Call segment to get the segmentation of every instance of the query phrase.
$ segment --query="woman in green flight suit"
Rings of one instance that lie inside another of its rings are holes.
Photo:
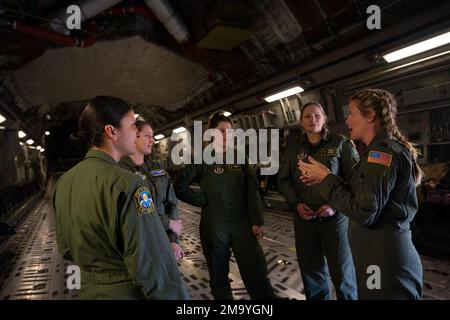
[[[246,164],[209,164],[204,163],[187,165],[178,176],[175,185],[175,191],[179,199],[192,205],[202,207],[200,226],[200,237],[208,268],[212,293],[215,299],[233,299],[228,277],[229,269],[229,262],[232,250],[234,254],[245,286],[252,299],[270,299],[274,297],[273,289],[267,276],[268,272],[264,254],[258,240],[263,237],[263,214],[256,176],[253,170]],[[216,149],[218,155],[231,155],[227,143],[227,130],[232,129],[232,121],[222,113],[214,113],[210,119],[208,127],[220,130],[221,140],[213,141],[221,146]],[[202,192],[195,192],[190,189],[192,183],[199,183]]]
[[[173,254],[155,207],[152,194],[143,179],[118,165],[119,158],[136,152],[136,133],[134,113],[130,105],[120,99],[107,96],[100,96],[90,100],[79,119],[79,131],[76,138],[79,142],[85,142],[91,147],[84,159],[63,175],[57,182],[53,196],[53,205],[56,221],[56,228],[58,251],[67,259],[72,260],[81,268],[81,284],[80,299],[188,299],[189,295],[181,277]]]
[[[357,299],[355,272],[347,235],[348,218],[336,210],[321,198],[316,187],[308,187],[299,179],[300,173],[297,164],[299,158],[304,159],[309,155],[325,165],[336,175],[345,178],[350,175],[353,165],[359,161],[359,156],[351,141],[346,137],[330,132],[326,127],[326,115],[321,105],[315,101],[304,105],[301,109],[300,123],[305,132],[298,141],[288,146],[284,156],[283,162],[278,174],[278,190],[285,198],[288,205],[294,213],[294,222],[297,256],[307,300],[331,299],[331,292],[328,279],[330,275],[334,285],[338,299]]]
[[[121,158],[120,164],[125,168],[139,175],[143,176],[148,183],[150,188],[155,189],[155,202],[157,210],[172,247],[176,260],[179,261],[184,257],[184,252],[179,243],[179,236],[183,228],[182,223],[179,217],[177,206],[177,200],[170,177],[166,171],[162,168],[160,164],[155,161],[150,160],[148,157],[152,152],[153,145],[155,141],[153,135],[153,129],[147,122],[137,119],[136,124],[137,131],[136,152],[135,154]]]
[[[362,141],[367,147],[359,162],[354,168],[349,185],[333,174],[324,166],[309,156],[309,164],[299,160],[299,167],[302,172],[302,181],[310,185],[319,183],[319,192],[325,200],[350,218],[349,239],[355,263],[358,287],[359,299],[420,299],[422,295],[422,267],[420,258],[411,240],[410,223],[416,214],[418,205],[415,186],[420,183],[422,174],[417,162],[417,152],[400,132],[395,122],[396,110],[396,101],[392,94],[384,90],[376,89],[367,89],[353,95],[350,100],[349,115],[346,122],[350,130],[353,139]]]

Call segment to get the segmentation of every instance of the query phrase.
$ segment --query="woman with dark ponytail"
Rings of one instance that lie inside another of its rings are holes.
[[[349,115],[346,122],[352,139],[361,140],[367,147],[359,163],[354,167],[350,183],[346,183],[312,158],[308,158],[310,163],[299,161],[299,167],[302,172],[301,180],[310,185],[318,184],[319,193],[326,201],[349,217],[350,222],[348,231],[357,277],[359,299],[420,299],[422,295],[422,267],[420,258],[411,240],[410,223],[416,214],[418,205],[415,187],[421,182],[422,172],[417,163],[417,152],[400,132],[395,121],[397,107],[395,99],[391,93],[378,89],[367,89],[353,95],[350,100]]]
[[[79,132],[72,137],[80,143],[85,142],[91,147],[84,159],[63,175],[57,182],[53,196],[53,207],[55,214],[58,251],[68,260],[73,260],[81,269],[81,284],[80,299],[187,299],[189,295],[180,275],[178,268],[154,203],[154,195],[142,177],[120,167],[117,162],[123,157],[136,153],[136,131],[134,113],[130,105],[120,99],[107,96],[99,96],[89,102],[79,118]]]

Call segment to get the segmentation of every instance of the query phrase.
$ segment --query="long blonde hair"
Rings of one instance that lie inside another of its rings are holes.
[[[420,168],[417,162],[417,158],[418,154],[417,150],[412,143],[410,143],[400,131],[395,121],[397,110],[397,103],[394,97],[390,92],[380,89],[366,89],[354,94],[351,98],[351,100],[355,100],[359,109],[364,116],[368,117],[372,111],[379,120],[382,127],[386,128],[387,133],[393,138],[399,141],[410,153],[412,157],[414,166],[413,167],[416,186],[420,184],[423,176],[423,172]]]

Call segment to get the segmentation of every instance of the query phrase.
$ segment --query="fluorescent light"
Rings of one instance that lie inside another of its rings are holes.
[[[182,132],[186,131],[186,128],[182,127],[179,127],[173,130],[173,132],[177,134]]]
[[[420,59],[404,64],[390,69],[387,71],[392,71],[406,67],[412,65],[429,60],[430,60],[437,57],[448,54],[450,53],[450,50],[444,52],[430,56]]]
[[[227,117],[231,116],[231,113],[227,111],[226,111],[222,114],[226,117]]]
[[[48,136],[50,135],[50,132],[49,131],[45,131],[45,135]]]
[[[32,146],[27,147],[31,149],[36,149],[36,147]]]
[[[391,62],[399,60],[433,49],[441,46],[450,43],[450,31],[441,35],[432,38],[427,40],[422,41],[404,48],[394,51],[382,56],[387,62]]]
[[[34,142],[34,140],[30,139],[29,139],[25,142],[29,145],[32,145]]]
[[[266,102],[271,102],[282,99],[295,94],[300,93],[304,91],[304,89],[299,86],[296,86],[291,88],[272,95],[268,96],[264,98]]]
[[[140,115],[137,113],[134,114],[135,119],[137,119]]]
[[[154,137],[156,140],[160,140],[164,138],[165,136],[163,134],[159,134]]]
[[[45,150],[46,149],[42,148],[41,147],[40,152],[44,153],[42,152],[45,152]]]
[[[43,147],[40,146],[37,146],[36,149],[39,150]]]
[[[20,138],[24,138],[27,134],[25,132],[21,131],[18,132],[18,137]]]
[[[2,115],[0,113],[0,123],[4,123],[2,122],[6,121],[6,118]]]

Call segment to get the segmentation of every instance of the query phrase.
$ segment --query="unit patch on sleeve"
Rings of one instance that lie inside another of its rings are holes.
[[[134,200],[138,215],[143,215],[147,214],[152,213],[155,211],[155,205],[153,199],[149,190],[147,187],[139,187],[134,193]]]

